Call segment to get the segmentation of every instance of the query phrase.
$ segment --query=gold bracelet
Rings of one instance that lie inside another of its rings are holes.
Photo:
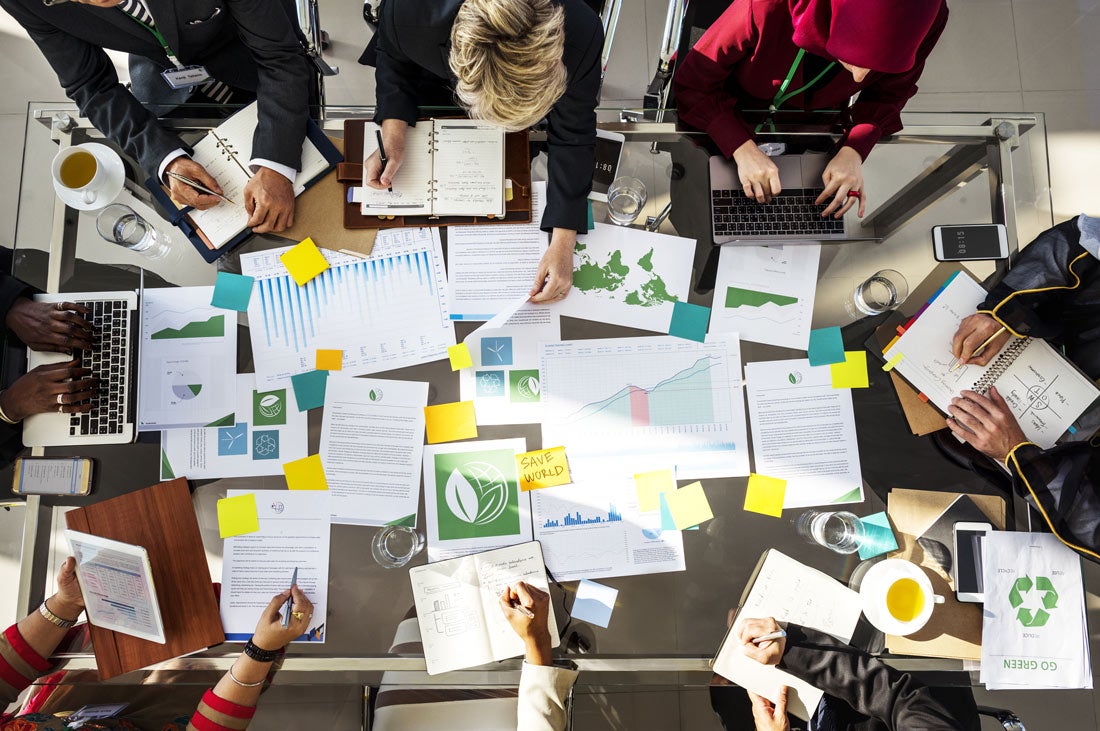
[[[14,425],[20,423],[7,416],[0,404],[0,420],[6,423]],[[5,391],[0,389],[0,398]]]
[[[74,626],[77,620],[66,620],[53,613],[47,606],[46,601],[43,601],[39,608],[39,612],[47,621],[61,629],[68,629]]]

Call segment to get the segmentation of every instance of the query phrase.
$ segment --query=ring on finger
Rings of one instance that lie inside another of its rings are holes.
[[[63,394],[59,392],[56,396],[56,402],[59,406],[63,404]]]
[[[300,621],[305,617],[305,613],[301,611],[292,611],[291,616],[296,620]]]
[[[58,311],[62,311],[66,308],[64,308],[64,303],[62,302],[57,302],[55,303],[55,307]]]

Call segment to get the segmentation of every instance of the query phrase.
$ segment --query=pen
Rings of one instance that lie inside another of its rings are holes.
[[[218,193],[196,181],[172,171],[165,171],[166,175],[200,191],[217,197],[223,201],[231,204],[236,205],[232,200],[223,195]]]
[[[375,130],[379,155],[383,171],[388,164],[388,160],[383,143],[382,135],[380,130]],[[388,189],[389,193],[393,191],[392,185]]]
[[[289,627],[293,600],[293,596],[288,598],[288,599],[284,608],[283,627],[285,629]],[[298,573],[298,568],[295,567],[292,578],[291,586],[292,590],[296,585]]]
[[[509,606],[522,612],[529,618],[534,618],[534,614],[531,610],[519,603],[518,599],[509,600]]]
[[[991,342],[1005,332],[1007,327],[1003,326],[999,329],[976,348],[968,358],[973,358],[979,356]],[[957,358],[955,365],[951,367],[950,372],[954,371],[962,365],[960,361]]]
[[[750,642],[757,645],[763,642],[781,639],[786,637],[787,635],[786,631],[781,629],[752,639]]]

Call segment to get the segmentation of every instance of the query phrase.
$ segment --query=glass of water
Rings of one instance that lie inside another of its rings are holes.
[[[405,526],[383,526],[375,535],[372,541],[372,554],[376,562],[383,567],[389,569],[403,567],[418,553],[422,550],[425,544],[425,537],[414,528]]]
[[[829,511],[809,510],[796,519],[796,529],[799,535],[809,543],[822,546],[840,554],[851,554],[858,550],[859,546],[865,535],[863,525],[859,518],[851,512],[843,511]]]
[[[909,293],[909,288],[906,278],[899,272],[892,269],[885,269],[879,271],[856,287],[846,304],[846,308],[852,317],[871,316],[895,309],[905,301]]]
[[[147,221],[129,206],[114,203],[104,207],[97,216],[96,223],[97,231],[103,239],[144,255],[152,259],[160,259],[168,253],[168,238],[160,233]]]
[[[646,187],[643,182],[633,177],[625,176],[614,179],[607,192],[607,200],[610,218],[616,224],[626,226],[632,224],[642,211],[647,199]]]

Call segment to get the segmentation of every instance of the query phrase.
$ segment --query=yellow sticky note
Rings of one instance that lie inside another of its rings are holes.
[[[448,354],[452,371],[456,371],[474,366],[467,344],[464,342],[453,346],[448,346]]]
[[[567,484],[572,481],[564,446],[550,448],[525,453],[515,456],[519,475],[521,491],[525,491]]]
[[[329,264],[311,238],[308,237],[281,255],[280,259],[296,283],[301,287],[329,268]]]
[[[342,369],[342,360],[343,350],[319,349],[316,352],[316,370],[339,371]]]
[[[634,479],[638,502],[639,511],[646,512],[659,510],[659,494],[671,492],[676,489],[676,483],[672,469],[661,469],[635,474]]]
[[[749,477],[747,491],[743,510],[779,518],[781,518],[787,480],[753,473]]]
[[[222,539],[245,534],[257,532],[259,528],[258,515],[254,493],[248,493],[238,496],[225,498],[217,500],[217,512],[220,536]]]
[[[904,358],[904,354],[899,352],[888,360],[883,366],[881,370],[888,372],[894,369]]]
[[[675,491],[666,494],[665,498],[669,511],[678,530],[685,530],[713,518],[713,514],[701,483],[697,481]]]
[[[289,490],[329,490],[320,455],[316,454],[300,459],[282,464]]]
[[[841,363],[830,364],[832,384],[832,388],[867,388],[869,384],[868,377],[866,351],[845,351],[845,361]]]
[[[449,403],[424,407],[427,443],[432,444],[478,437],[474,405],[472,401]]]

